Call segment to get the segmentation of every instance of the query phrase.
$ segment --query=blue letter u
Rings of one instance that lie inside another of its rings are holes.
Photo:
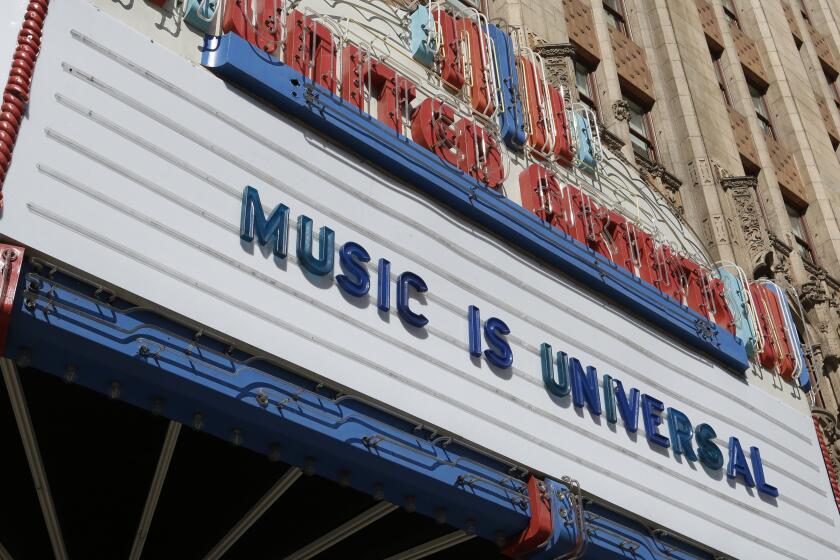
[[[314,258],[312,254],[312,220],[303,214],[298,217],[298,233],[297,256],[301,266],[310,273],[319,276],[326,276],[332,273],[334,266],[334,233],[329,227],[321,227],[319,237],[319,258]]]

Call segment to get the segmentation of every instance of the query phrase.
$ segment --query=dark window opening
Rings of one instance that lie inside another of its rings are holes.
[[[730,97],[726,83],[726,81],[721,62],[721,57],[719,56],[713,58],[713,64],[718,85],[725,103],[727,107],[732,107],[731,97]]]
[[[838,78],[835,76],[833,79],[829,74],[825,73],[826,80],[829,86],[835,105],[840,109],[840,85],[838,85]]]
[[[775,140],[776,137],[765,96],[766,92],[748,81],[748,87],[756,115],[759,125],[763,132]]]
[[[809,12],[805,4],[804,0],[794,0],[799,9],[803,19],[806,23],[811,24]]]
[[[805,219],[805,210],[793,205],[789,202],[785,200],[785,206],[790,222],[793,235],[797,250],[802,258],[807,262],[811,264],[816,264],[811,242],[810,236]]]
[[[722,5],[724,12],[725,16],[729,22],[730,25],[733,25],[739,29],[741,28],[740,21],[737,14],[737,9],[735,5],[735,0],[722,0]]]

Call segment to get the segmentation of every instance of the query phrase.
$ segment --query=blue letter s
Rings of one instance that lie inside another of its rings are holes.
[[[336,281],[340,288],[351,296],[360,297],[367,295],[370,289],[370,275],[367,269],[362,263],[370,262],[371,258],[367,251],[360,245],[354,242],[348,242],[343,245],[339,251],[340,265],[345,274],[340,274],[336,276]],[[351,281],[351,277],[356,279]]]

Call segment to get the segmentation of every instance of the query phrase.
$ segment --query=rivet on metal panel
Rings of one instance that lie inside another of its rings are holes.
[[[343,488],[349,487],[350,483],[350,478],[351,474],[349,470],[343,469],[338,472],[338,484]]]
[[[406,495],[405,498],[404,508],[406,512],[410,513],[414,513],[416,510],[416,497],[412,495]]]
[[[31,363],[31,356],[29,348],[22,347],[20,349],[18,357],[16,361],[16,365],[20,368],[27,368]]]
[[[507,540],[507,538],[503,531],[498,530],[495,534],[495,541],[496,545],[500,548],[504,546]]]
[[[121,385],[119,381],[115,380],[111,384],[110,391],[109,395],[111,399],[116,400],[120,398],[121,394]]]
[[[67,383],[73,383],[77,377],[78,369],[75,364],[68,364],[65,369],[64,381]]]
[[[268,457],[270,462],[280,462],[280,445],[277,443],[270,443],[268,447],[269,449]]]

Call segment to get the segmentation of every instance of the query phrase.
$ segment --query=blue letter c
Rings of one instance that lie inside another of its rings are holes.
[[[409,287],[413,287],[418,293],[424,293],[428,291],[428,287],[421,277],[411,272],[404,272],[398,277],[397,286],[397,306],[398,312],[402,319],[411,325],[420,328],[425,327],[429,321],[424,315],[414,313],[409,306]]]

